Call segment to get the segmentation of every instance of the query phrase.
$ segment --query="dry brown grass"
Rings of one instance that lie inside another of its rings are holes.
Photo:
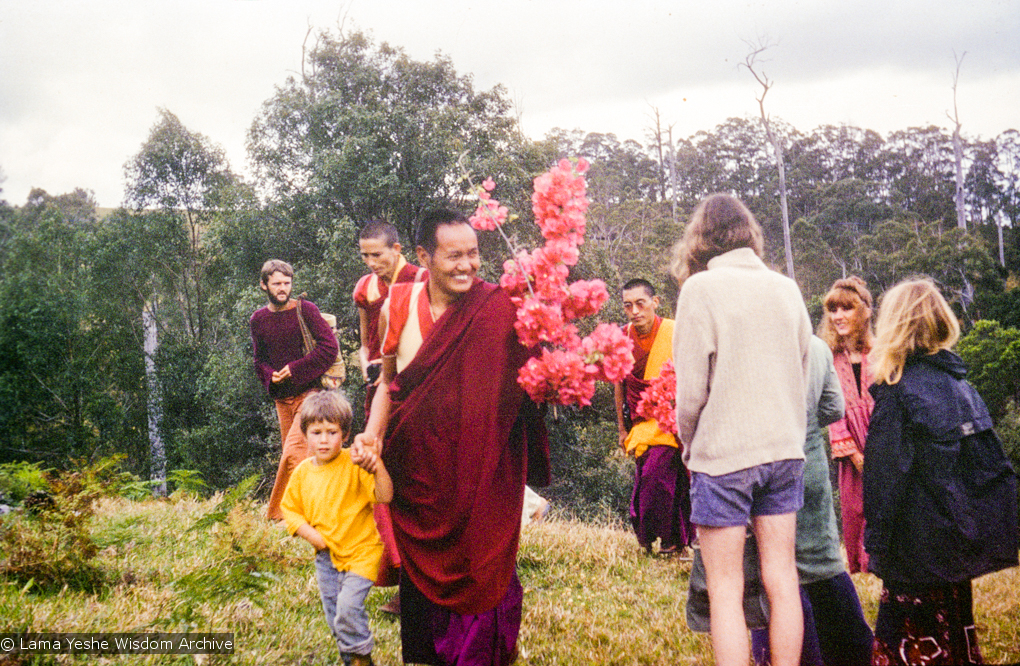
[[[266,589],[239,593],[225,600],[209,599],[196,601],[197,631],[234,632],[237,648],[235,655],[199,657],[127,655],[104,661],[91,657],[57,656],[32,663],[191,664],[331,664],[339,662],[321,613],[308,545],[259,518],[261,507],[242,506],[214,528],[187,531],[195,521],[214,507],[216,502],[183,498],[173,502],[105,500],[97,508],[92,533],[101,550],[95,562],[108,573],[109,586],[96,595],[75,591],[43,592],[0,581],[0,631],[72,632],[115,632],[175,630],[164,623],[181,608],[182,594],[174,582],[191,573],[227,566],[236,553],[255,554],[272,580]],[[712,661],[708,636],[689,632],[683,617],[690,563],[645,556],[631,533],[621,525],[596,525],[554,520],[525,529],[522,539],[518,569],[525,592],[524,619],[520,639],[521,665],[634,664],[708,664]],[[989,663],[1020,662],[1020,571],[1013,569],[979,579],[975,585],[975,603],[984,656]],[[373,657],[379,665],[399,664],[399,622],[377,611],[394,590],[378,589],[370,593],[367,603],[377,646]],[[870,622],[874,622],[881,583],[872,575],[855,575],[854,579]]]

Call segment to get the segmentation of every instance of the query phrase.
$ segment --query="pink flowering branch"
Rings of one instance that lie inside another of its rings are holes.
[[[650,385],[641,394],[635,411],[638,415],[648,419],[655,419],[658,423],[660,430],[676,434],[677,428],[675,417],[676,413],[675,403],[676,395],[676,375],[673,360],[669,359],[662,366],[659,376],[650,381]]]
[[[564,349],[555,349],[543,348],[540,357],[530,359],[519,373],[518,382],[534,401],[565,405],[574,404],[582,406],[590,405],[595,389],[595,376],[579,355]]]
[[[533,181],[532,209],[545,241],[544,245],[531,251],[516,249],[501,227],[512,215],[490,195],[496,184],[489,178],[476,188],[479,204],[469,221],[476,230],[498,230],[510,249],[512,258],[504,262],[500,284],[518,307],[515,328],[521,343],[529,347],[542,346],[541,355],[531,359],[520,371],[518,382],[534,401],[566,405],[590,405],[597,381],[619,382],[633,368],[632,342],[616,324],[599,324],[591,334],[582,339],[573,320],[597,314],[609,296],[602,280],[568,281],[570,267],[579,261],[578,245],[583,242],[587,206],[585,173],[589,165],[582,159],[574,163],[565,159]]]
[[[519,257],[517,261],[526,261],[521,252],[515,248],[513,243],[503,230],[502,225],[507,221],[517,219],[516,215],[508,216],[508,209],[491,197],[491,193],[495,186],[495,182],[490,178],[486,178],[480,186],[475,186],[463,161],[465,156],[463,153],[458,159],[458,164],[461,168],[465,178],[475,191],[480,203],[475,212],[469,219],[471,226],[477,230],[497,230],[515,257]],[[504,277],[516,275],[518,279],[513,281],[513,287],[522,291],[526,288],[534,297],[534,290],[528,277],[528,273],[511,259],[504,263]]]

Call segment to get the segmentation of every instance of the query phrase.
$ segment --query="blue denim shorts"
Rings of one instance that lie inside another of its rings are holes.
[[[719,476],[711,476],[703,473],[693,472],[691,484],[691,520],[694,524],[715,527],[725,527],[745,525],[751,516],[778,515],[797,512],[803,505],[803,477],[804,459],[790,459],[763,464]]]

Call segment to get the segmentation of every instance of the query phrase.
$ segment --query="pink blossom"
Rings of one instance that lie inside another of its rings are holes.
[[[542,357],[532,359],[519,371],[518,382],[535,401],[563,404],[589,405],[594,392],[596,380],[619,382],[633,367],[632,342],[617,325],[601,324],[582,341],[572,320],[596,314],[609,297],[602,280],[583,280],[568,284],[570,268],[579,262],[578,245],[582,243],[586,228],[585,216],[588,206],[584,174],[590,165],[583,159],[574,164],[562,159],[558,164],[534,180],[532,208],[546,244],[531,251],[521,250],[504,263],[500,284],[518,308],[515,329],[522,344],[529,346],[542,345]],[[479,204],[470,222],[478,230],[494,230],[508,219],[508,211],[490,196],[496,184],[488,177],[477,189]]]
[[[568,265],[561,261],[561,255],[554,249],[550,248],[547,243],[546,247],[536,248],[531,255],[533,273],[536,285],[536,291],[545,299],[558,303],[566,296],[566,288],[569,271]]]
[[[586,183],[581,171],[576,171],[573,165],[567,160],[561,160],[557,166],[535,179],[532,201],[536,221],[546,239],[565,238],[576,244],[582,243],[585,230],[584,214],[588,206],[586,195]],[[584,163],[585,170],[588,163]]]
[[[582,340],[581,351],[587,363],[597,366],[599,370],[597,379],[615,383],[623,380],[626,375],[633,369],[633,343],[618,325],[603,323],[597,326],[593,332]]]
[[[500,284],[508,293],[513,303],[519,307],[522,303],[524,298],[529,292],[529,283],[534,281],[533,276],[534,272],[532,259],[528,252],[522,251],[513,259],[506,260],[503,265],[504,272],[500,279]]]
[[[535,402],[551,402],[565,405],[569,404],[590,405],[595,386],[595,381],[588,371],[583,359],[574,351],[559,349],[543,349],[541,358],[531,358],[521,370],[518,377],[518,382]]]
[[[548,239],[566,239],[575,244],[583,244],[583,236],[586,230],[586,224],[583,210],[569,209],[564,208],[547,215],[538,221],[543,236]]]
[[[609,295],[604,283],[600,280],[593,280],[589,281],[579,280],[569,284],[569,293],[562,303],[564,317],[569,320],[593,315],[597,313],[608,299]]]
[[[637,414],[642,417],[656,420],[661,430],[675,434],[677,433],[675,413],[676,376],[672,358],[663,364],[659,376],[653,379],[648,387],[641,394],[636,409]]]
[[[495,187],[495,183],[490,176],[476,190],[479,202],[474,214],[469,219],[471,226],[477,230],[494,230],[506,221],[509,211],[505,206],[500,206],[498,200],[492,199],[490,193]]]
[[[576,326],[566,323],[563,317],[561,309],[557,304],[545,302],[537,298],[530,297],[525,299],[517,312],[517,320],[514,324],[518,337],[522,344],[528,347],[544,342],[567,347],[576,346],[578,342]]]
[[[469,218],[470,225],[477,230],[494,230],[505,222],[508,216],[508,210],[505,206],[501,206],[495,199],[484,198],[480,196],[481,201],[476,209],[475,213]]]
[[[566,239],[552,239],[546,241],[544,247],[535,249],[536,253],[541,252],[543,256],[543,260],[552,263],[561,263],[566,266],[572,266],[576,265],[579,259],[579,252],[576,244]]]

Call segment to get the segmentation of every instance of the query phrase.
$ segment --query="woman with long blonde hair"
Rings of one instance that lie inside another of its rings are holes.
[[[676,256],[674,273],[681,284],[673,341],[677,380],[677,427],[684,448],[683,459],[691,473],[692,522],[696,525],[708,588],[711,637],[716,664],[746,666],[750,652],[743,606],[743,555],[746,531],[749,521],[758,541],[762,578],[769,600],[772,665],[789,666],[799,663],[803,624],[794,551],[796,512],[803,503],[804,444],[806,433],[806,385],[811,327],[800,291],[792,280],[768,268],[762,260],[762,230],[745,205],[730,194],[715,194],[702,201],[692,214]]]
[[[875,383],[872,389],[875,401],[867,442],[863,480],[866,523],[865,545],[870,559],[868,568],[884,581],[875,631],[872,664],[964,664],[981,663],[973,614],[971,579],[1018,564],[1017,481],[994,430],[986,405],[965,378],[967,368],[951,349],[961,333],[955,315],[930,279],[913,279],[898,284],[883,295],[871,357]]]
[[[872,344],[871,322],[872,310],[872,297],[865,282],[857,276],[835,281],[824,299],[824,314],[817,333],[830,347],[847,408],[844,418],[828,427],[832,457],[838,462],[840,501],[844,543],[846,548],[849,574],[867,571],[867,557],[863,547],[864,524],[861,477],[868,426],[874,403],[868,388],[872,382],[872,374],[868,359]]]

